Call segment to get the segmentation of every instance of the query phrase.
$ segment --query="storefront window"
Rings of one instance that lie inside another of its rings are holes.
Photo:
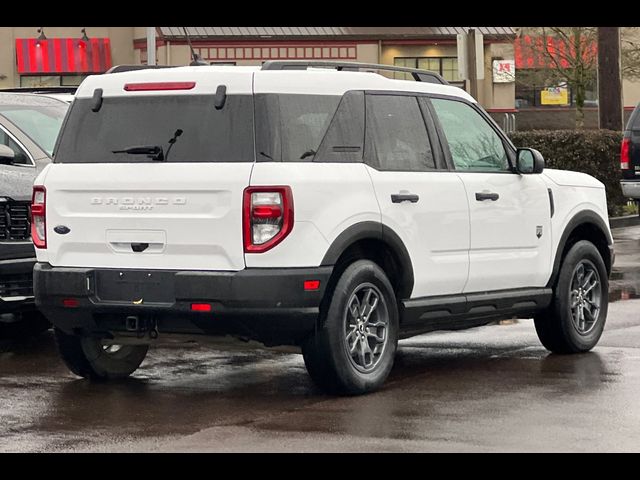
[[[60,86],[60,76],[20,76],[20,87],[41,87]]]
[[[59,76],[39,75],[22,75],[20,78],[20,86],[23,87],[35,88],[44,87],[69,86],[79,86],[82,81],[88,76],[86,75],[63,75]]]
[[[515,104],[516,108],[549,107],[575,107],[575,89],[568,85],[565,79],[561,77],[552,69],[521,69],[516,72]],[[585,107],[592,107],[597,106],[597,79],[594,71],[586,84],[585,101]]]
[[[458,72],[458,59],[455,57],[396,57],[394,60],[394,66],[422,69],[432,71],[441,75],[444,79],[457,86],[463,86],[465,83],[460,80]],[[399,79],[410,80],[411,76],[407,74],[399,73],[395,73],[394,78]]]
[[[64,75],[66,76],[61,76],[61,83],[59,83],[63,86],[79,86],[86,77],[86,75]]]

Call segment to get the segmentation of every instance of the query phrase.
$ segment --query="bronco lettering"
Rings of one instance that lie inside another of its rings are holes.
[[[123,197],[119,198],[115,197],[92,197],[90,201],[91,205],[117,205],[122,210],[149,210],[158,205],[186,205],[187,201],[185,197]]]

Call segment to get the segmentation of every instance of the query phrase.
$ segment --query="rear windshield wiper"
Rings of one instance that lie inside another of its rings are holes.
[[[134,147],[129,147],[122,150],[115,150],[111,152],[115,154],[122,153],[133,155],[146,155],[153,160],[164,160],[164,154],[162,146],[132,146]]]
[[[315,156],[317,152],[315,150],[311,149],[309,149],[309,150],[303,153],[300,157],[301,160],[311,156]]]
[[[166,160],[173,146],[184,131],[178,128],[175,132],[173,137],[168,141],[169,145],[166,154],[161,146],[139,146],[129,147],[122,150],[115,150],[111,153],[122,153],[134,155],[146,155],[153,160],[158,161],[162,161]]]

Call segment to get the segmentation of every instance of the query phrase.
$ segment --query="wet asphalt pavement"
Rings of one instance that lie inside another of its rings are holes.
[[[320,451],[339,452],[422,451],[640,451],[640,314],[640,232],[640,226],[615,230],[617,260],[611,283],[608,321],[600,344],[589,354],[566,356],[551,355],[539,344],[532,321],[510,321],[466,331],[433,333],[401,341],[394,369],[382,391],[362,397],[340,398],[325,396],[312,385],[299,355],[279,351],[186,343],[154,347],[133,378],[114,384],[93,384],[70,374],[58,358],[50,331],[25,343],[0,342],[0,452],[55,451],[127,452],[132,451]]]

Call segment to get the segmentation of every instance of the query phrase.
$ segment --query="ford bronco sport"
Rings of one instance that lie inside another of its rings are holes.
[[[396,68],[418,81],[395,80],[352,64],[267,62],[261,67],[185,67],[130,71],[89,77],[80,85],[56,148],[55,161],[37,178],[33,196],[33,239],[38,250],[34,278],[37,304],[54,324],[60,354],[72,372],[91,379],[127,377],[139,367],[155,337],[168,334],[231,335],[272,345],[300,345],[309,374],[322,389],[343,394],[359,394],[379,388],[392,368],[398,339],[429,331],[463,329],[510,317],[533,318],[542,345],[556,353],[590,351],[601,337],[607,313],[607,291],[613,256],[604,185],[583,173],[544,169],[544,160],[535,149],[517,149],[470,95],[427,72]]]

